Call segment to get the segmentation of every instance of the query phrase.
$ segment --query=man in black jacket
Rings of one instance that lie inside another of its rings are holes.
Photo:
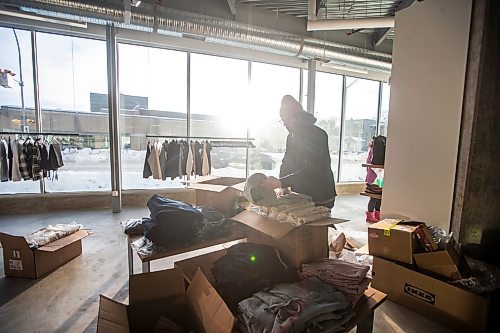
[[[331,168],[331,162],[328,145],[328,136],[325,131],[314,125],[316,118],[311,114],[305,112],[299,102],[289,95],[285,95],[281,101],[280,118],[289,133],[287,137],[286,150],[280,170],[279,178],[269,177],[263,181],[263,186],[267,188],[290,188],[295,192],[311,196],[316,205],[320,205],[332,208],[334,205],[336,194],[334,177]]]

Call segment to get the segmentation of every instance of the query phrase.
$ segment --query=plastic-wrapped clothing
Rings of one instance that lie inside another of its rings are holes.
[[[79,224],[57,224],[53,226],[50,225],[29,235],[25,236],[26,241],[31,249],[36,249],[52,242],[61,238],[65,237],[78,231],[83,227]]]
[[[315,277],[312,277],[294,284],[278,284],[267,290],[258,292],[251,297],[240,302],[239,307],[245,321],[248,331],[254,333],[300,332],[304,331],[311,332],[336,332],[344,329],[343,325],[354,315],[350,307],[350,303],[344,294]]]
[[[278,283],[282,283],[294,282],[298,280],[297,273],[295,269],[288,261],[284,255],[280,253],[278,249],[268,245],[249,243],[247,242],[234,245],[227,250],[227,254],[219,259],[213,264],[212,273],[216,282],[215,287],[231,311],[236,312],[238,302],[249,297],[254,293]]]
[[[143,222],[151,219],[147,218],[143,218],[141,219],[130,219],[124,222],[122,222],[122,224],[124,228],[124,233],[128,235],[143,235],[144,233],[144,227]]]
[[[196,234],[199,229],[203,219],[203,214],[187,203],[169,199],[165,197],[155,194],[149,200],[147,205],[151,212],[149,221],[144,221],[144,235],[150,240],[157,245],[169,248],[176,246],[183,245],[190,242]]]

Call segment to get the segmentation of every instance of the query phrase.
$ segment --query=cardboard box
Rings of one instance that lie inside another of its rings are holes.
[[[328,258],[328,233],[327,226],[336,223],[336,220],[330,218],[298,227],[262,216],[254,212],[246,210],[231,218],[252,228],[247,233],[247,241],[255,243],[271,245],[279,249],[290,261],[295,267],[299,268],[301,264],[322,258]]]
[[[89,235],[88,231],[84,230],[79,230],[77,232],[57,240],[37,249],[32,250],[23,236],[15,236],[4,233],[0,233],[0,242],[3,248],[5,276],[29,278],[39,278],[76,257],[82,253],[82,248],[81,239]]]
[[[446,244],[445,250],[432,252],[414,254],[415,262],[421,271],[443,278],[450,280],[455,280],[463,278],[461,271],[466,270],[466,266],[465,261],[461,262],[461,256],[455,246],[454,240],[450,243]]]
[[[413,263],[413,253],[415,252],[417,245],[417,240],[414,231],[422,222],[409,222],[397,219],[386,219],[371,225],[368,228],[368,241],[370,254],[376,256],[409,264]]]
[[[483,332],[486,327],[488,317],[489,303],[488,298],[460,288],[409,269],[396,263],[377,257],[373,257],[373,276],[372,287],[386,293],[390,299],[447,326],[461,332]]]
[[[243,191],[245,182],[245,178],[225,177],[208,176],[197,179],[188,181],[188,188],[195,189],[196,195],[196,205],[201,206],[209,206],[224,214],[228,214],[234,209],[235,200]]]
[[[154,272],[139,274],[130,276],[129,285],[129,305],[115,301],[105,296],[100,295],[97,329],[99,333],[118,332],[151,332],[161,317],[166,317],[187,329],[197,332],[216,333],[230,333],[234,328],[235,318],[214,288],[200,270],[196,273],[190,285],[186,291],[182,271],[178,268]]]

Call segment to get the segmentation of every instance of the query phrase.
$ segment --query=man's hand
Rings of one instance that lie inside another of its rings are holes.
[[[272,176],[269,176],[261,182],[261,186],[265,189],[270,189],[281,188],[282,186],[280,180]]]

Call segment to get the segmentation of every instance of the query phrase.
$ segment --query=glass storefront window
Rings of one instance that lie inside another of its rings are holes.
[[[187,131],[187,53],[183,52],[119,43],[119,51],[120,121],[122,148],[121,158],[122,162],[122,183],[124,189],[137,189],[183,187],[180,178],[153,179],[153,175],[146,179],[142,178],[148,141],[170,142],[175,138],[163,138],[147,137],[148,135],[157,136],[178,136],[177,140],[186,137]]]
[[[381,114],[379,124],[379,134],[385,136],[387,136],[388,124],[389,104],[390,98],[390,86],[386,83],[382,83],[382,88],[381,109]]]
[[[0,130],[6,132],[36,132],[34,105],[34,99],[33,76],[32,57],[31,34],[29,31],[0,27],[0,69],[10,71],[16,75],[8,75],[9,79],[4,86],[0,86]],[[13,193],[38,193],[40,190],[40,182],[31,180],[22,180],[20,181],[12,181],[0,182],[0,194]],[[0,135],[1,138],[8,144],[9,138],[12,145],[17,137],[23,138],[27,138],[27,135],[15,136],[17,135]],[[23,89],[21,89],[21,73],[19,65],[19,58],[21,60]],[[21,107],[24,103],[24,109]]]
[[[365,169],[360,166],[366,161],[369,140],[376,134],[377,115],[378,111],[379,83],[380,82],[350,77],[346,77],[346,94],[344,124],[344,128],[342,142],[340,181],[344,182],[355,181],[364,181],[366,174]]]
[[[58,140],[62,145],[62,153],[64,166],[57,171],[57,180],[49,180],[45,181],[47,192],[109,191],[111,187],[109,141],[109,130],[107,100],[107,86],[106,47],[105,41],[42,33],[37,33],[40,100],[42,112],[42,132],[73,133],[78,133],[79,136],[64,135],[46,138],[50,140]]]
[[[252,151],[250,158],[250,174],[258,172],[262,172],[268,175],[279,176],[279,172],[286,145],[286,138],[288,133],[285,127],[279,123],[279,112],[283,95],[292,95],[295,99],[299,100],[300,88],[300,69],[261,63],[252,63],[251,86],[251,100],[249,104],[250,108],[248,115],[251,136],[256,139],[255,143],[256,147]]]
[[[315,116],[317,119],[316,125],[325,130],[328,135],[331,161],[331,168],[337,182],[338,180],[338,170],[340,143],[341,111],[342,113],[342,91],[343,79],[341,75],[329,74],[330,73],[316,72],[315,95]]]

